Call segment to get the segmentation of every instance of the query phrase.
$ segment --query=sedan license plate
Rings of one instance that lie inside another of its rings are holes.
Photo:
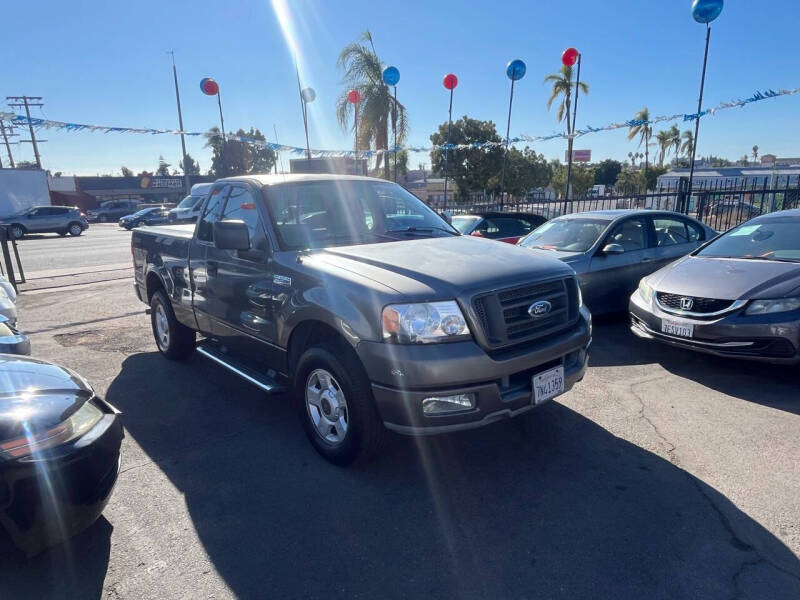
[[[669,319],[662,319],[661,326],[662,333],[679,337],[689,338],[693,337],[693,324],[688,322]]]
[[[537,405],[551,399],[564,392],[564,369],[562,365],[535,375],[532,377],[532,385],[534,394],[534,404]]]

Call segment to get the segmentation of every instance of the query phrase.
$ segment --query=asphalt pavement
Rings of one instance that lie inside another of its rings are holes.
[[[157,353],[146,317],[128,278],[97,281],[84,275],[61,287],[33,286],[19,296],[21,326],[32,335],[33,355],[62,363],[85,375],[106,399],[121,409],[126,430],[120,479],[102,518],[84,534],[27,562],[10,549],[0,550],[0,598],[454,598],[800,598],[800,377],[797,370],[721,360],[648,343],[631,335],[622,317],[596,323],[589,373],[572,391],[538,409],[530,420],[501,422],[480,430],[426,439],[391,436],[385,453],[369,466],[339,469],[321,460],[305,439],[286,395],[271,398],[198,355],[183,363],[169,362]],[[110,229],[107,236],[129,253],[127,235]],[[33,254],[51,240],[23,241]]]

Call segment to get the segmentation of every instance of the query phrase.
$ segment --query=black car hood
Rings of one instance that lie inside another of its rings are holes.
[[[95,394],[92,389],[82,377],[60,366],[33,358],[14,355],[0,354],[0,445],[4,440],[15,439],[25,435],[50,428],[62,422]]]
[[[468,236],[454,236],[329,248],[316,255],[320,259],[375,280],[403,294],[447,295],[454,297],[465,291],[486,290],[555,277],[566,277],[574,274],[573,270],[558,259],[533,253],[527,249],[504,243]]]
[[[659,291],[697,297],[728,299],[778,298],[797,293],[800,282],[800,264],[786,262],[688,256],[661,269],[650,277],[649,284]]]

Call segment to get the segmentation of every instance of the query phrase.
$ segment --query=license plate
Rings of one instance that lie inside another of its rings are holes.
[[[551,399],[564,392],[564,369],[562,365],[535,375],[533,376],[532,381],[534,404],[537,405]]]
[[[680,321],[669,319],[662,319],[661,326],[661,331],[666,334],[680,337],[689,338],[693,337],[693,324],[684,321]]]

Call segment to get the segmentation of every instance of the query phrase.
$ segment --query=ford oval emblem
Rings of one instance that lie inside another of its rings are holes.
[[[544,316],[548,314],[551,310],[551,303],[543,300],[544,301],[538,301],[529,306],[528,311],[529,315],[533,318],[539,318]]]

